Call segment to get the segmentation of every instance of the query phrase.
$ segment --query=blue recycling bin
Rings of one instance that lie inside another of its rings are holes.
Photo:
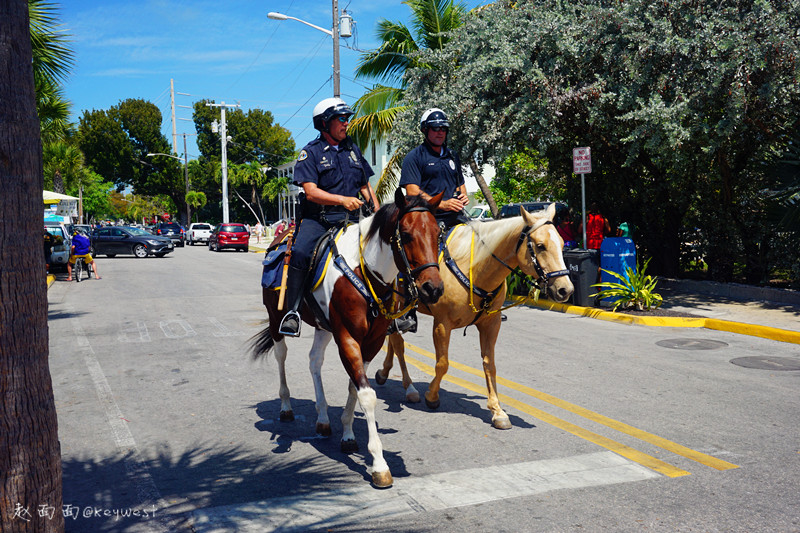
[[[623,276],[627,280],[626,272],[627,268],[631,268],[635,273],[637,268],[635,244],[632,239],[623,237],[609,237],[602,240],[600,251],[600,265],[601,269],[615,272]],[[605,272],[601,272],[601,283],[611,282],[616,283],[620,283],[619,279]]]

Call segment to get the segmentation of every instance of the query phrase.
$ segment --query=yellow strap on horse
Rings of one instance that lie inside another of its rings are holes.
[[[373,298],[377,304],[381,313],[388,319],[393,320],[404,315],[414,307],[416,306],[416,299],[412,300],[408,306],[396,313],[392,313],[386,310],[380,298],[376,294],[370,281],[364,264],[363,255],[363,238],[361,234],[359,234],[359,260],[361,269],[367,286]],[[395,303],[395,295],[393,292],[392,302]]]
[[[474,252],[475,234],[474,230],[471,234],[470,258],[469,275],[468,275],[470,286],[469,285],[470,298],[469,303],[471,308],[474,313],[479,313],[483,310],[488,315],[503,311],[519,305],[523,303],[522,301],[511,304],[511,305],[494,310],[485,310],[476,308],[474,304],[474,295],[475,295],[472,275],[474,258]],[[538,301],[538,288],[536,288],[537,293],[535,297]]]

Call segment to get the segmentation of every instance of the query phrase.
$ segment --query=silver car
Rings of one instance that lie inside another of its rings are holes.
[[[44,227],[49,233],[57,238],[58,244],[53,245],[51,254],[50,265],[66,266],[70,256],[71,239],[64,225],[60,222],[48,221],[44,221]]]

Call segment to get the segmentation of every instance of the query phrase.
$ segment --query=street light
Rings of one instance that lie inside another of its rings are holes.
[[[275,20],[294,20],[304,24],[331,36],[333,40],[333,83],[334,97],[340,97],[340,72],[339,49],[339,25],[338,0],[332,0],[332,11],[333,25],[331,31],[303,20],[276,12],[271,12],[267,14],[268,18]],[[348,31],[344,36],[349,36],[349,29],[352,18],[345,13],[342,17],[347,19],[348,23],[347,27]]]
[[[164,156],[179,160],[184,162],[185,193],[186,213],[186,224],[188,228],[190,221],[190,209],[188,201],[186,199],[186,195],[188,195],[189,190],[188,167],[188,155],[186,151],[186,134],[184,134],[184,157],[182,158],[170,154],[160,153],[150,153],[146,154],[147,157],[160,156]]]

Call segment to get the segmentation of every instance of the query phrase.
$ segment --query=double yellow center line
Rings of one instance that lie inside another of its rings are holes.
[[[717,470],[726,470],[738,468],[736,465],[689,448],[597,413],[553,396],[498,376],[496,383],[568,411],[587,419]],[[585,429],[511,397],[498,393],[499,400],[505,404],[540,420],[605,448],[668,477],[679,477],[691,473],[621,443]],[[464,379],[446,375],[444,380],[486,397],[486,389]],[[406,352],[405,361],[430,376],[435,375],[435,370],[431,366],[411,357]],[[484,372],[450,360],[449,365],[453,368],[483,378]],[[405,348],[435,361],[435,354],[405,342]]]

